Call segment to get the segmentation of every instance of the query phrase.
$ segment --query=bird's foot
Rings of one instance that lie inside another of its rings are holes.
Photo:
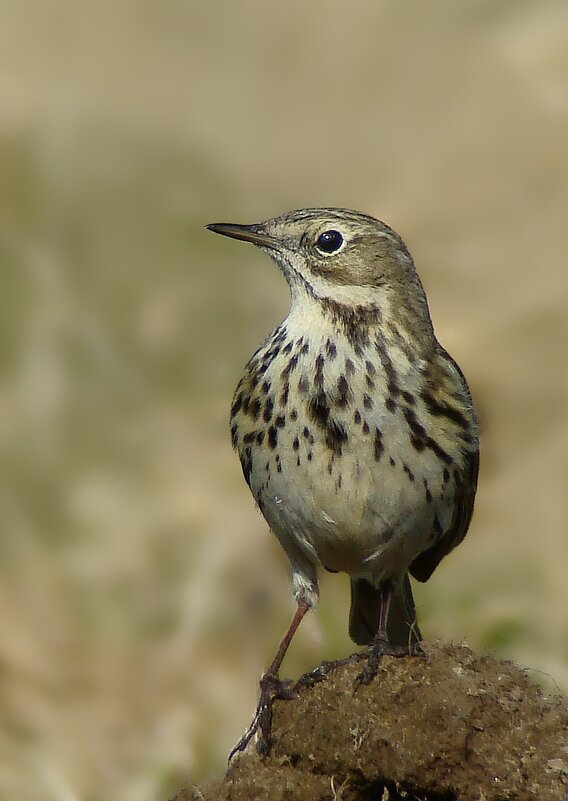
[[[367,657],[367,653],[363,651],[354,653],[347,657],[335,660],[322,662],[320,666],[300,677],[294,685],[294,689],[298,690],[302,688],[311,687],[320,682],[326,680],[333,671],[344,666],[361,661]]]
[[[354,693],[358,690],[361,685],[367,685],[371,683],[376,676],[381,660],[383,656],[403,657],[408,656],[424,656],[425,652],[419,642],[415,642],[411,644],[403,646],[395,646],[390,644],[386,638],[377,638],[371,645],[368,651],[362,653],[362,657],[367,659],[365,666],[356,678],[354,684]]]
[[[260,697],[254,717],[247,731],[230,752],[228,759],[229,763],[237,752],[244,751],[253,737],[258,732],[260,736],[256,745],[257,751],[261,756],[269,756],[272,744],[272,708],[275,700],[290,700],[296,697],[295,684],[288,680],[282,680],[270,673],[265,673],[260,680]]]

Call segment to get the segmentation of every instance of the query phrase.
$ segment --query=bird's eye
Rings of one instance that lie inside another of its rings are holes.
[[[318,250],[326,254],[334,253],[340,249],[344,241],[342,234],[336,230],[329,230],[322,233],[318,238],[316,242],[316,246]]]

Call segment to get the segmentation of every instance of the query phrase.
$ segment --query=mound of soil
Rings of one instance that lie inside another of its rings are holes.
[[[233,759],[224,777],[182,790],[171,801],[381,801],[404,799],[427,801],[494,801],[536,799],[540,801],[568,801],[568,698],[547,694],[520,668],[510,663],[474,654],[466,646],[428,646],[427,657],[383,658],[374,682],[353,692],[353,682],[361,667],[355,664],[336,669],[325,681],[300,691],[295,700],[275,702],[273,724],[273,748],[269,757],[258,756],[253,745]]]

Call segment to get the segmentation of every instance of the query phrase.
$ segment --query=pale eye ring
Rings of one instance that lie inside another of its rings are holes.
[[[321,252],[327,255],[337,252],[342,246],[344,242],[344,239],[341,233],[336,230],[332,229],[324,232],[319,236],[316,242],[316,248]]]

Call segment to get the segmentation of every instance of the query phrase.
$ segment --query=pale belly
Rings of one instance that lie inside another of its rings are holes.
[[[374,582],[402,576],[413,560],[452,527],[456,490],[455,477],[463,465],[464,454],[452,420],[431,413],[421,396],[423,381],[421,362],[408,360],[392,345],[390,362],[372,342],[356,357],[346,339],[316,325],[308,343],[298,330],[297,339],[277,330],[270,341],[253,357],[235,395],[232,412],[232,434],[249,486],[270,527],[283,546],[296,572],[305,572],[317,564],[358,577],[371,577]]]
[[[351,434],[351,441],[343,445],[341,455],[332,452],[320,436],[279,433],[279,446],[272,451],[266,446],[252,452],[251,490],[270,526],[293,562],[295,549],[299,548],[312,562],[359,577],[371,577],[376,580],[401,575],[413,559],[431,545],[437,529],[450,527],[453,487],[445,484],[439,461],[430,453],[410,453],[406,442],[397,442],[392,433],[383,437],[383,450],[376,460],[372,431],[365,435],[360,430]]]

